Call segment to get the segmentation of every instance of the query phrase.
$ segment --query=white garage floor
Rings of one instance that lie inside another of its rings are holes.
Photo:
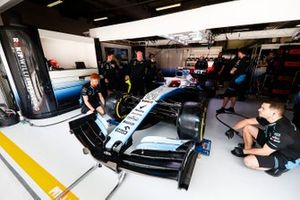
[[[168,199],[177,200],[194,200],[198,199],[211,200],[221,199],[240,200],[266,199],[279,200],[295,200],[299,198],[300,179],[300,167],[277,178],[272,177],[263,172],[250,170],[243,165],[242,159],[232,156],[230,151],[242,139],[236,136],[231,140],[226,139],[224,132],[228,129],[215,119],[215,110],[221,106],[221,99],[212,99],[209,104],[206,122],[205,138],[209,139],[213,142],[210,157],[202,156],[197,160],[190,186],[188,191],[178,190],[176,181],[132,173],[128,173],[124,182],[111,198],[113,200],[122,200],[126,199],[133,200],[164,200]],[[64,186],[67,186],[97,162],[89,155],[83,155],[82,146],[73,135],[69,134],[68,122],[45,128],[32,127],[27,124],[22,124],[0,129],[2,133],[11,140]],[[117,181],[117,175],[107,168],[103,167],[95,170],[71,191],[78,199],[89,200],[103,200]],[[0,200],[25,200],[33,198],[8,169],[0,159]],[[30,178],[23,168],[16,164],[9,154],[0,146],[0,153],[24,179],[37,196],[41,199],[50,199],[44,190],[36,184],[34,179]],[[161,122],[145,131],[137,131],[134,136],[134,140],[139,141],[144,135],[154,135],[173,136],[177,132],[172,125]],[[236,112],[249,116],[256,116],[259,103],[249,101],[237,102]],[[36,124],[43,124],[52,123],[79,114],[79,109],[56,117],[43,120],[31,120]],[[222,120],[231,125],[241,118],[230,115],[221,115]]]

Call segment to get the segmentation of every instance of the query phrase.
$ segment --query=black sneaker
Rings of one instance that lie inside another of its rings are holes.
[[[245,144],[243,143],[238,143],[238,145],[237,146],[243,149],[244,149]],[[252,146],[253,148],[256,147],[256,142],[253,142]]]
[[[284,173],[290,170],[286,169],[283,169],[285,170],[276,168],[274,169],[266,170],[265,172],[270,175],[274,177],[278,177]]]
[[[228,107],[230,108],[223,109],[227,112],[229,112],[234,113],[235,111],[233,107]]]
[[[217,114],[224,113],[225,113],[225,108],[223,107],[217,110],[216,111]]]
[[[231,152],[232,154],[238,157],[245,157],[249,154],[244,154],[243,149],[239,147],[235,147]]]
[[[238,145],[236,145],[240,148],[244,149],[245,144],[243,143],[238,143]]]

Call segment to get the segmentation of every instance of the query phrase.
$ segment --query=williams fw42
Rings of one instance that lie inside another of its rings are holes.
[[[207,103],[207,99],[204,91],[200,91],[195,87],[179,84],[169,84],[158,87],[141,98],[121,93],[115,93],[108,97],[106,104],[106,112],[110,117],[110,119],[105,119],[99,115],[94,114],[88,115],[70,122],[69,125],[71,131],[96,160],[118,172],[123,169],[150,175],[177,180],[178,184],[178,188],[188,189],[197,157],[196,147],[202,141],[204,132]],[[161,136],[147,136],[142,139],[140,143],[133,148],[132,145],[132,136],[137,129],[145,129],[160,121],[165,121],[174,124],[174,138],[168,138]],[[113,122],[118,121],[113,128],[107,128],[107,121]]]

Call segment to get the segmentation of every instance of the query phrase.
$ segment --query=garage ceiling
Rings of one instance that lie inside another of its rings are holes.
[[[224,2],[228,2],[230,0],[163,0],[159,1],[155,0],[63,0],[62,3],[50,8],[47,7],[48,4],[57,0],[25,0],[16,6],[3,13],[2,16],[4,22],[8,23],[9,18],[13,18],[17,15],[21,16],[23,23],[35,25],[41,28],[80,35],[92,28],[127,22],[163,15],[213,4]],[[180,7],[173,8],[160,11],[156,11],[156,8],[173,4],[177,4],[180,3]],[[103,17],[107,17],[107,19],[102,21],[94,21],[95,18],[100,18]]]
[[[21,19],[23,23],[38,26],[39,28],[75,34],[80,35],[84,35],[89,29],[99,27],[138,20],[177,12],[214,4],[218,3],[229,2],[229,0],[163,0],[159,1],[155,0],[63,0],[62,3],[50,8],[47,7],[48,4],[57,0],[25,0],[12,8],[1,14],[4,23],[7,24],[11,21],[15,21],[15,17]],[[271,23],[234,27],[219,28],[211,30],[213,34],[218,35],[224,33],[230,33],[257,30],[281,29],[286,28],[293,28],[300,23],[300,21],[288,21],[290,22]],[[155,8],[180,3],[180,7],[158,11]],[[217,20],[222,17],[222,13],[212,13],[212,19]],[[97,21],[93,19],[107,17],[107,20]],[[255,18],[255,11],[252,12]]]
[[[83,18],[97,26],[101,26],[108,25],[142,19],[153,17],[157,16],[176,12],[213,4],[230,1],[228,0],[162,0],[159,1],[155,0],[62,0],[64,2],[52,8],[55,9],[63,16],[75,19]],[[29,0],[32,2],[39,5],[44,6],[56,0]],[[156,11],[156,8],[169,5],[179,4],[180,2],[181,6],[175,8],[158,11]],[[93,19],[102,17],[107,17],[108,19],[103,21],[93,22]]]

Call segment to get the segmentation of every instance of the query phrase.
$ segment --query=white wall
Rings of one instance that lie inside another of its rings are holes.
[[[149,54],[151,53],[155,55],[155,59],[157,64],[156,65],[159,69],[161,64],[160,57],[161,57],[160,54],[161,49],[156,48],[152,47],[146,47],[145,50],[145,58],[148,59],[149,59]]]
[[[66,69],[75,68],[75,61],[83,61],[88,68],[97,68],[97,63],[94,43],[94,39],[86,37],[74,35],[39,29],[39,32],[41,40],[42,46],[45,56],[48,60],[53,59],[57,60],[60,66],[61,67]]]
[[[223,50],[221,46],[216,46],[218,47],[211,47],[209,50],[207,47],[199,48],[188,48],[168,49],[167,49],[146,48],[146,53],[147,57],[150,52],[156,54],[156,59],[159,67],[164,68],[171,68],[184,67],[185,65],[185,60],[189,57],[198,57],[202,56],[207,57],[213,57],[213,58],[217,57],[219,52]]]

